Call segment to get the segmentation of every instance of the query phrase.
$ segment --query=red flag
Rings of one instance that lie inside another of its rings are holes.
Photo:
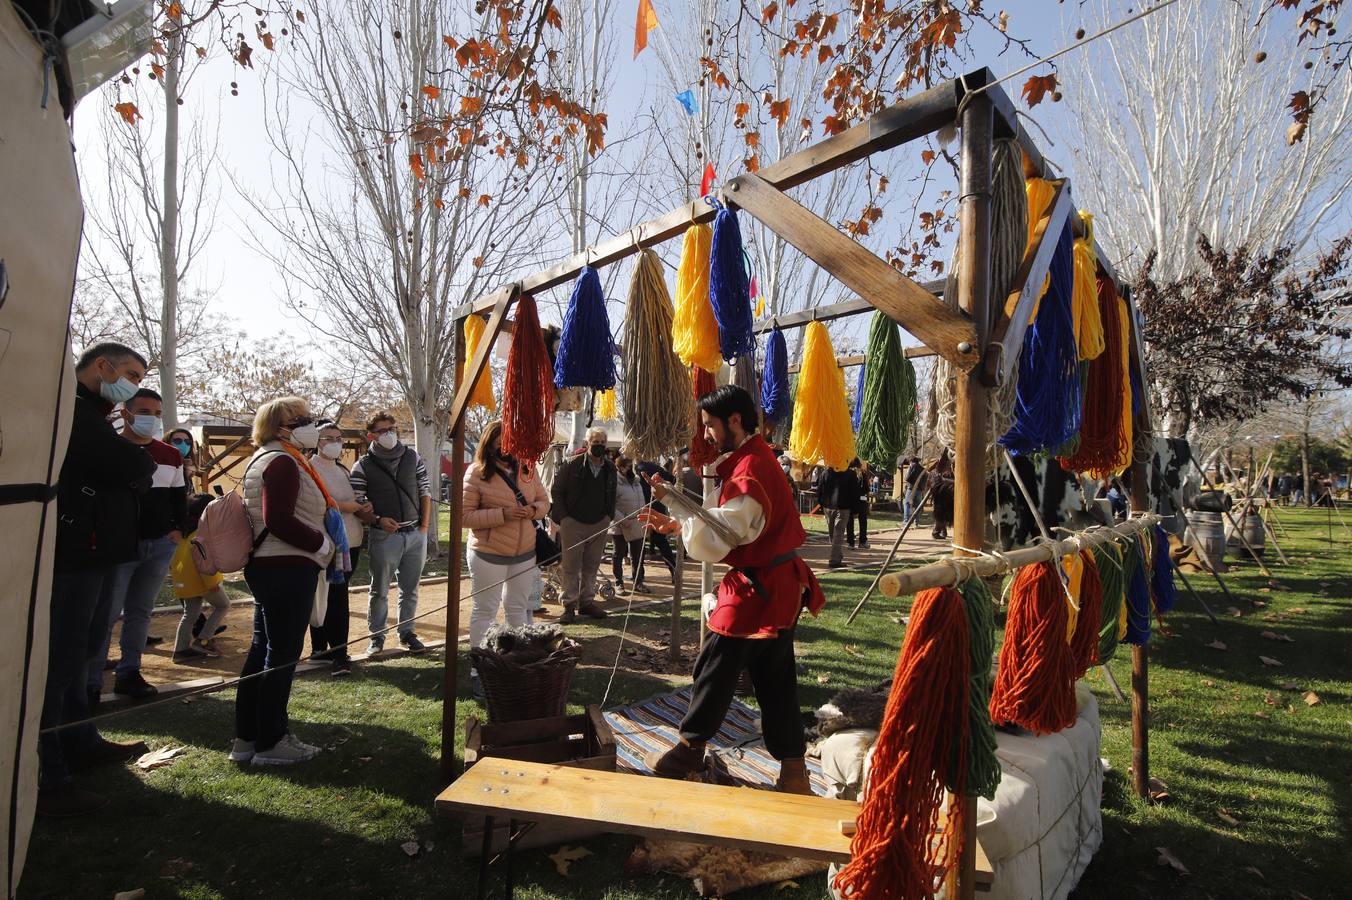
[[[716,178],[716,174],[713,166],[710,161],[705,167],[701,184],[700,195],[702,197],[708,194],[712,185]]]
[[[659,26],[655,10],[650,0],[639,0],[636,25],[634,52],[635,59],[648,44],[648,33]]]

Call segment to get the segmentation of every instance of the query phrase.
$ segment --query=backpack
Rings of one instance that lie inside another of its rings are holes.
[[[232,573],[241,570],[270,533],[266,527],[254,538],[246,504],[240,491],[235,490],[210,501],[201,512],[196,531],[191,540],[191,557],[194,565],[200,574]]]

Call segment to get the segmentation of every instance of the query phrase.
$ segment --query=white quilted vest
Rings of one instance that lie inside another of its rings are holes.
[[[262,482],[263,471],[279,456],[286,457],[291,465],[296,465],[278,441],[271,441],[255,452],[248,464],[243,486],[245,502],[255,541],[265,526],[263,515]],[[299,489],[295,513],[298,519],[321,533],[325,533],[324,522],[326,503],[322,493],[309,474],[302,470],[299,474]],[[270,533],[254,553],[255,558],[274,556],[303,556],[323,565],[319,552],[305,552]]]

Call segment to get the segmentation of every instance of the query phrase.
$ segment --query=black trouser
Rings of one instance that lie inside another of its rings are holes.
[[[693,691],[690,706],[680,726],[681,735],[688,743],[703,742],[713,737],[726,718],[740,673],[745,669],[749,672],[762,715],[761,727],[767,750],[778,760],[801,758],[805,755],[805,741],[797,694],[797,680],[793,641],[795,628],[791,627],[779,632],[777,637],[764,639],[736,638],[709,632],[695,664]]]
[[[666,535],[659,532],[651,532],[648,537],[651,544],[657,551],[672,573],[673,580],[675,576],[676,558],[675,553]]]
[[[643,551],[645,542],[643,536],[627,542],[620,534],[612,535],[614,547],[612,555],[612,571],[616,583],[623,582],[623,564],[627,555],[630,560],[630,564],[633,584],[642,584],[644,571]]]
[[[239,683],[236,700],[236,738],[255,742],[256,751],[269,751],[288,731],[287,707],[295,670],[294,662],[300,658],[320,571],[317,564],[272,567],[249,563],[243,572],[255,599],[253,642],[241,672],[241,677],[253,675],[265,669],[277,669]]]
[[[851,544],[855,544],[855,522],[858,521],[858,535],[861,546],[868,543],[868,508],[864,507],[853,510],[847,522],[846,530],[847,542]]]
[[[330,583],[328,587],[326,612],[323,624],[317,628],[312,625],[309,629],[312,653],[316,655],[324,654],[323,658],[343,658],[348,656],[347,644],[349,640],[349,591],[352,572],[348,572],[347,577],[342,584]],[[360,547],[350,549],[350,559],[354,572],[358,561]]]

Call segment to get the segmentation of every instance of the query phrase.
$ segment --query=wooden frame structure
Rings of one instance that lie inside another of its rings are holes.
[[[1064,180],[1037,226],[1038,250],[1024,262],[1010,296],[1012,315],[993,296],[990,282],[992,153],[996,138],[1015,138],[1024,151],[1025,175],[1043,177],[1049,172],[1042,155],[1017,120],[1013,103],[985,68],[904,99],[863,122],[759,170],[734,177],[721,186],[722,200],[759,220],[855,292],[860,299],[788,316],[757,328],[805,326],[808,322],[880,310],[958,369],[954,458],[954,544],[979,548],[984,536],[988,390],[1011,375],[1017,354],[1005,353],[1004,346],[1019,347],[1050,262],[1056,238],[1068,220],[1078,234],[1084,230]],[[788,196],[783,191],[878,152],[891,149],[956,123],[961,135],[960,210],[958,296],[940,298],[942,284],[918,284]],[[456,391],[448,422],[453,446],[450,538],[441,758],[443,779],[448,783],[457,775],[454,752],[461,558],[459,481],[463,479],[464,418],[472,386],[483,371],[496,338],[508,324],[507,311],[518,296],[567,284],[587,265],[600,268],[681,235],[693,224],[712,221],[717,210],[698,199],[456,309],[456,359],[463,358],[465,318],[488,313],[487,332],[467,366],[457,367]],[[1144,795],[1147,776],[1145,733],[1147,656],[1145,647],[1133,647],[1133,765],[1137,792]],[[975,798],[963,798],[961,819],[966,836],[949,896],[972,897],[975,860]],[[1145,384],[1137,314],[1131,305],[1134,337],[1130,361]],[[1134,506],[1144,506],[1144,476],[1137,472]],[[1105,275],[1118,279],[1100,252]]]

